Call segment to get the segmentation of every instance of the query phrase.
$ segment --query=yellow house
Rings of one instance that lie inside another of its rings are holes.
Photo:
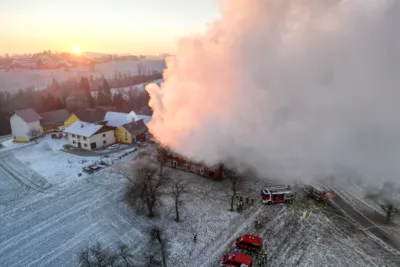
[[[128,144],[136,143],[138,141],[143,141],[146,139],[147,135],[148,129],[146,125],[143,120],[138,120],[138,121],[125,124],[116,128],[115,133],[115,137],[117,142]]]
[[[65,120],[64,124],[65,128],[67,128],[73,124],[75,122],[79,120],[80,121],[91,123],[96,123],[103,122],[105,119],[106,111],[102,109],[97,108],[95,109],[89,109],[78,111],[73,113]]]

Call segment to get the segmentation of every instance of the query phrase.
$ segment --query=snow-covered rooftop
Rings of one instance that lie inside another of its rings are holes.
[[[101,125],[90,123],[79,121],[74,122],[71,126],[64,130],[65,133],[74,134],[86,137],[90,137],[103,127],[103,125]]]
[[[107,120],[107,126],[116,127],[122,126],[122,125],[133,122],[134,118],[127,113],[113,112],[107,112],[105,116],[105,120]]]
[[[143,115],[137,114],[133,111],[132,110],[129,114],[132,118],[133,116],[134,121],[136,121],[143,120],[146,125],[148,125],[152,119],[152,116]]]

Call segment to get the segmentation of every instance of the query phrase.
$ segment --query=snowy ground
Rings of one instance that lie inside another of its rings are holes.
[[[78,162],[80,158],[57,151],[64,140],[43,139],[40,144],[27,147],[13,153],[5,153],[0,164],[0,248],[1,266],[14,267],[28,267],[77,266],[76,254],[87,245],[99,241],[109,248],[122,241],[134,248],[135,261],[139,264],[143,262],[148,242],[147,230],[150,224],[157,224],[165,228],[169,243],[168,266],[182,267],[215,266],[223,252],[229,249],[234,238],[244,233],[255,233],[263,237],[270,256],[269,266],[395,266],[400,260],[400,255],[352,224],[332,208],[314,208],[312,213],[302,207],[296,212],[284,205],[274,206],[261,205],[258,201],[252,206],[246,206],[242,213],[229,212],[229,197],[230,193],[228,181],[218,182],[180,171],[170,171],[173,179],[183,179],[188,185],[189,192],[184,198],[184,204],[181,210],[181,222],[176,224],[173,202],[169,195],[165,195],[157,218],[152,221],[131,211],[121,200],[126,181],[106,169],[91,176],[76,177],[76,171],[82,166]],[[240,194],[258,199],[259,190],[264,184],[259,181],[248,181],[240,187]],[[264,227],[256,233],[253,227],[255,217],[260,217]],[[16,178],[31,180],[30,188],[21,185]],[[120,160],[129,164],[134,156],[132,154]],[[198,233],[198,243],[193,243],[193,232]],[[69,164],[74,167],[67,168]]]
[[[7,163],[13,163],[13,166],[19,166],[18,161],[23,163],[22,169],[26,169],[25,166],[28,166],[30,169],[44,177],[51,185],[64,185],[69,183],[78,181],[87,176],[87,175],[82,172],[82,167],[92,164],[101,159],[101,156],[93,157],[86,157],[73,155],[59,151],[63,145],[67,144],[67,140],[63,139],[51,139],[50,134],[39,140],[39,144],[32,144],[25,148],[17,151],[7,157]],[[104,160],[109,162],[112,161],[117,161],[119,156],[125,153],[127,151],[123,151],[112,154],[110,158]],[[82,173],[80,178],[77,173]]]

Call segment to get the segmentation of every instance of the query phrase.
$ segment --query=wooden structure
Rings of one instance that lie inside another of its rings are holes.
[[[219,164],[212,166],[207,166],[201,163],[197,163],[189,160],[189,159],[167,149],[159,146],[157,149],[157,160],[160,162],[164,162],[165,165],[174,168],[189,172],[212,179],[219,180],[223,179],[223,165]]]

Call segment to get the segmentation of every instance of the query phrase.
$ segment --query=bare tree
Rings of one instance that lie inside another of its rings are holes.
[[[381,208],[385,213],[385,223],[390,224],[392,216],[397,215],[395,214],[400,214],[400,198],[398,197],[400,189],[396,190],[395,185],[391,182],[385,182],[381,189],[375,188],[366,194],[366,197],[372,200],[381,207]]]
[[[231,206],[230,211],[234,211],[234,201],[236,194],[237,196],[237,191],[240,184],[240,180],[238,175],[233,171],[225,168],[224,171],[226,176],[230,182],[232,191],[231,200]]]
[[[124,244],[118,245],[117,251],[109,251],[103,248],[101,244],[98,241],[94,246],[88,247],[81,252],[80,252],[78,256],[79,266],[84,267],[133,267],[132,260],[133,256],[131,253],[131,248]]]
[[[30,140],[32,140],[36,142],[34,143],[38,143],[38,139],[42,134],[41,130],[39,129],[38,129],[33,128],[29,130],[27,134],[29,136]]]
[[[173,196],[175,205],[176,218],[176,222],[180,222],[180,219],[179,208],[183,203],[182,199],[181,198],[183,195],[187,193],[186,186],[181,180],[177,180],[176,182],[171,185],[171,195]]]
[[[169,177],[165,174],[161,175],[157,173],[157,168],[147,162],[140,162],[135,165],[135,179],[131,182],[126,191],[124,197],[125,201],[132,207],[135,207],[139,211],[147,210],[149,217],[154,217],[157,205],[161,204],[161,197],[163,193],[163,190],[167,185],[169,181]]]
[[[99,242],[97,242],[96,245],[90,246],[92,247],[87,247],[86,249],[79,253],[79,258],[78,256],[79,264],[80,266],[85,267],[106,267],[110,265],[110,256],[108,252],[103,248]]]
[[[167,267],[166,261],[167,253],[167,243],[168,243],[164,233],[160,227],[155,226],[150,229],[150,238],[152,241],[156,241],[159,245],[159,247],[161,251],[161,255],[163,266],[163,267]]]

